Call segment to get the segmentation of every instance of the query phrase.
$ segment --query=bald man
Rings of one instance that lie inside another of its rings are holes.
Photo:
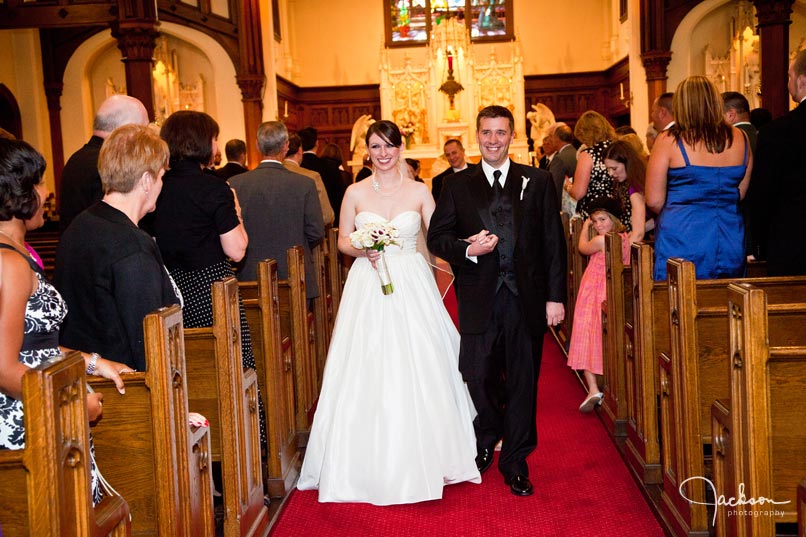
[[[78,214],[102,198],[103,194],[101,182],[97,167],[98,157],[103,141],[118,127],[129,124],[147,125],[149,121],[148,114],[142,102],[133,97],[124,95],[113,95],[105,100],[99,107],[93,122],[93,134],[89,141],[69,158],[62,173],[60,199],[60,231],[64,231]]]

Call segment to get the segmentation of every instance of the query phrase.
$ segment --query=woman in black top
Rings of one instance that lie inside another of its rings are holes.
[[[98,167],[104,192],[104,198],[78,215],[62,235],[57,252],[55,283],[70,309],[60,334],[62,344],[75,348],[92,348],[104,355],[113,356],[133,368],[141,371],[146,369],[144,343],[143,317],[161,307],[179,303],[178,293],[165,268],[158,248],[149,235],[136,226],[146,213],[153,211],[162,186],[162,178],[168,165],[169,154],[167,144],[147,126],[129,125],[114,130],[104,142],[99,155]]]
[[[158,200],[154,220],[155,237],[167,267],[180,289],[184,300],[183,316],[184,326],[188,328],[212,326],[212,282],[234,275],[229,259],[238,262],[244,257],[248,241],[233,191],[226,182],[203,172],[217,150],[218,124],[206,113],[194,111],[178,111],[167,118],[161,129],[160,135],[168,144],[170,151],[170,170],[165,174],[162,192]],[[250,338],[244,310],[241,306],[241,318],[243,361],[245,367],[255,368]]]

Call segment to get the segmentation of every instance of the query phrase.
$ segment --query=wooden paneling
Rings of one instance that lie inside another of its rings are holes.
[[[378,85],[336,86],[301,88],[281,77],[277,77],[278,115],[292,131],[311,126],[317,129],[320,148],[329,143],[336,143],[341,149],[346,161],[352,157],[349,145],[354,122],[363,115],[368,114],[377,119],[381,119],[380,92]],[[285,118],[285,102],[288,102],[288,116]]]
[[[630,95],[628,58],[624,58],[605,71],[525,76],[525,107],[528,112],[532,106],[541,103],[552,109],[556,120],[568,123],[572,128],[579,116],[587,110],[594,110],[604,115],[616,126],[630,123],[629,108],[620,100],[620,85],[623,85],[625,98]]]

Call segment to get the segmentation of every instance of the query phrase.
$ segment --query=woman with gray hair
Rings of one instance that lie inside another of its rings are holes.
[[[128,125],[116,129],[103,143],[99,156],[98,167],[104,191],[104,198],[80,214],[62,236],[57,252],[55,284],[67,302],[69,312],[60,335],[62,344],[74,348],[91,348],[106,356],[112,356],[134,369],[143,371],[146,367],[142,321],[145,315],[161,307],[179,302],[178,294],[163,264],[159,250],[149,235],[137,227],[141,217],[155,209],[169,157],[167,144],[147,126]]]

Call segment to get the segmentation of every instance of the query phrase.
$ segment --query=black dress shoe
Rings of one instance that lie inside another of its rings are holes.
[[[533,487],[528,477],[521,475],[516,475],[505,480],[506,484],[510,485],[510,489],[512,494],[520,496],[528,496],[533,494]]]
[[[493,460],[493,449],[484,448],[479,450],[476,459],[475,459],[479,472],[482,473],[489,469],[492,464]]]

